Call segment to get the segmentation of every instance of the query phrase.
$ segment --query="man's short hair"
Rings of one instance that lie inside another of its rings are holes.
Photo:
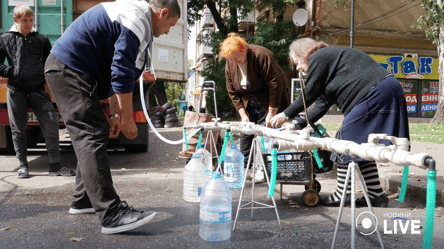
[[[179,19],[181,16],[181,12],[180,7],[177,0],[150,0],[152,1],[147,0],[154,8],[159,10],[162,8],[168,8],[169,12],[168,19],[172,17],[178,16]]]
[[[19,19],[24,16],[34,16],[34,12],[32,10],[28,5],[22,4],[23,5],[18,5],[14,8],[13,12],[13,16]]]

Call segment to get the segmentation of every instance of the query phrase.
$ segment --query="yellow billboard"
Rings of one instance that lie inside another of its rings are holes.
[[[417,58],[398,56],[369,55],[377,62],[390,72],[397,78],[412,79],[425,79],[438,80],[439,76],[438,72],[439,62],[438,58],[428,57],[419,57]]]

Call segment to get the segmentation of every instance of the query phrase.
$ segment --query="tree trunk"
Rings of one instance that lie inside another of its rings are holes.
[[[227,28],[224,24],[222,20],[222,18],[219,12],[218,11],[214,1],[212,0],[208,0],[207,2],[207,6],[213,16],[215,22],[220,32],[226,36],[228,33]]]
[[[239,27],[237,20],[238,17],[237,8],[230,8],[230,15],[231,23],[235,23],[235,25],[233,25],[230,27],[230,31],[233,32],[237,33],[239,32],[238,25]]]
[[[441,124],[444,124],[444,104],[443,85],[443,81],[444,59],[444,23],[441,23],[440,28],[439,37],[437,47],[438,51],[439,67],[438,71],[439,75],[439,101],[438,105],[437,110],[431,122],[437,122]]]

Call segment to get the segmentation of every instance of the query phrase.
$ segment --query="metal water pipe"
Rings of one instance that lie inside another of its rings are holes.
[[[60,23],[61,27],[61,35],[63,35],[64,31],[65,24],[64,21],[64,2],[65,1],[61,0],[61,25]]]
[[[35,22],[34,25],[37,32],[38,32],[39,26],[40,24],[38,22],[38,0],[36,0],[34,1],[35,11],[35,19],[34,17]]]
[[[354,38],[354,2],[356,1],[352,0],[351,7],[351,22],[350,39],[350,47],[353,48]]]

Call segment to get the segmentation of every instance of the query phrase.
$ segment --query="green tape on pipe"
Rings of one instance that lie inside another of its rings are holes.
[[[318,168],[322,169],[320,168],[323,168],[322,162],[320,160],[319,156],[317,152],[317,150],[313,150],[315,160],[316,160],[318,167]]]
[[[265,153],[265,147],[264,142],[264,138],[262,135],[261,139],[262,149],[263,153]]]
[[[403,203],[404,201],[405,196],[407,187],[408,178],[409,170],[409,166],[404,166],[403,175],[403,177],[401,187],[400,193],[398,198],[398,202],[399,202]]]
[[[186,130],[184,127],[184,137],[186,148],[187,150],[188,148],[188,144],[187,139]]]
[[[219,163],[220,165],[223,161],[223,159],[225,151],[228,141],[228,136],[229,132],[227,130],[225,133],[223,146],[219,160],[218,164]]]
[[[196,152],[200,147],[201,141],[203,132],[202,131],[201,129],[200,132],[200,133],[197,146],[196,147]]]
[[[433,234],[434,218],[435,211],[436,193],[436,171],[434,170],[428,170],[427,194],[426,207],[425,227],[424,232],[423,245],[423,249],[431,249],[432,247]]]
[[[269,190],[268,194],[271,198],[272,197],[275,189],[275,185],[277,172],[277,151],[276,149],[272,149],[271,153],[272,159],[271,176],[270,182],[271,181]]]

